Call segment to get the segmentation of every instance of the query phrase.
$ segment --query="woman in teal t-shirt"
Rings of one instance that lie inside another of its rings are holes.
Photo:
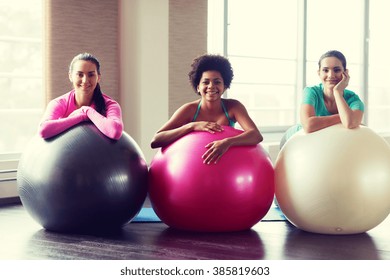
[[[303,99],[300,111],[300,117],[301,123],[288,129],[281,142],[281,146],[294,134],[303,128],[305,132],[310,133],[342,122],[345,127],[350,129],[358,127],[362,121],[364,109],[364,105],[357,94],[351,91],[346,89],[350,79],[348,70],[346,67],[346,57],[340,52],[332,49],[321,56],[318,63],[319,67],[318,72],[321,84],[305,88],[303,94]]]

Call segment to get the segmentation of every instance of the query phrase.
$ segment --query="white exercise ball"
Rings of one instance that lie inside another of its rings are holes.
[[[289,139],[280,151],[275,164],[275,193],[280,208],[290,222],[300,229],[311,232],[326,234],[352,234],[365,232],[380,224],[390,214],[390,145],[380,136],[368,127],[361,126],[355,129],[348,129],[339,124],[311,133],[306,133],[302,130]]]

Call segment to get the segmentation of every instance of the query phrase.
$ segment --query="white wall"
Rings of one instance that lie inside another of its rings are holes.
[[[136,140],[149,163],[156,151],[150,148],[150,142],[154,134],[168,118],[168,72],[169,13],[169,0],[120,0],[119,7],[120,61],[120,98],[126,132]]]
[[[123,112],[123,118],[126,132],[133,137],[143,152],[149,164],[157,151],[150,148],[150,142],[154,134],[168,119],[178,107],[185,103],[198,98],[190,86],[187,74],[193,59],[197,56],[203,54],[207,51],[207,0],[119,0],[119,43],[120,85],[120,102]]]

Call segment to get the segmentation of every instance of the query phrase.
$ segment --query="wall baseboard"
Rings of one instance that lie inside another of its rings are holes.
[[[17,204],[22,204],[20,198],[18,197],[9,197],[5,198],[0,198],[0,207],[3,206]]]

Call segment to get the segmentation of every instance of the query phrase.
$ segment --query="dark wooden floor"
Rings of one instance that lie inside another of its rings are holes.
[[[276,260],[290,259],[309,260],[365,260],[390,259],[390,217],[369,232],[362,234],[344,236],[340,235],[326,235],[307,233],[296,228],[285,221],[271,222],[260,222],[248,231],[232,233],[196,233],[173,230],[162,223],[133,223],[126,225],[120,233],[104,236],[60,234],[45,230],[33,220],[20,204],[0,207],[0,259],[17,260],[22,259],[26,260],[35,259],[48,260],[52,259],[61,260],[75,259],[80,260],[134,260],[195,259],[222,260],[226,259],[235,260],[255,260],[259,259]]]

